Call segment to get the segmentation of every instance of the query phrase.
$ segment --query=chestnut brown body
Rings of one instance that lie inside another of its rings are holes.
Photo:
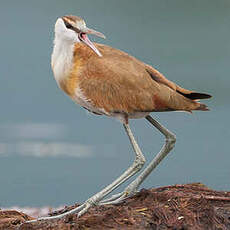
[[[162,74],[152,67],[140,61],[124,52],[102,44],[93,43],[103,56],[101,58],[88,47],[81,43],[76,43],[74,48],[73,57],[73,65],[71,70],[67,76],[59,83],[61,87],[68,95],[74,99],[76,95],[76,89],[79,88],[82,94],[91,106],[103,110],[108,115],[114,113],[123,113],[128,115],[143,112],[175,111],[178,110],[182,111],[203,110],[207,110],[206,106],[196,101],[200,99],[211,97],[209,95],[197,93],[180,87],[174,83],[165,78]]]

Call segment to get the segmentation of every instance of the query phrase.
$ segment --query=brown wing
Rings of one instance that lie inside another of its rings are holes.
[[[211,97],[210,95],[203,93],[199,93],[185,89],[177,85],[171,81],[169,80],[162,74],[151,66],[150,65],[146,65],[146,69],[150,75],[153,79],[154,80],[171,88],[187,98],[194,100],[201,99],[206,99]]]
[[[87,65],[84,65],[81,71],[81,76],[79,76],[79,85],[83,92],[84,96],[92,102],[95,107],[102,108],[108,112],[121,112],[128,113],[158,111],[183,110],[190,111],[196,109],[206,109],[206,107],[202,106],[198,103],[185,97],[176,91],[182,89],[166,78],[153,68],[121,51],[101,44],[95,44],[103,56],[99,57],[93,54],[93,53],[87,56]],[[191,91],[184,90],[183,93],[191,93]],[[81,59],[85,59],[82,55]]]

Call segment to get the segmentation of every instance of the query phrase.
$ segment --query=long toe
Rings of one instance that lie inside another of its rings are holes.
[[[135,180],[127,186],[123,192],[113,195],[109,198],[101,201],[99,204],[99,205],[116,204],[123,202],[123,201],[129,197],[130,197],[137,193],[138,187],[136,182]]]
[[[125,191],[114,195],[107,199],[100,202],[99,205],[106,205],[117,204],[121,203],[129,197],[133,195],[128,193],[128,192]]]
[[[98,205],[103,205],[109,203],[107,202],[111,202],[119,198],[123,195],[123,192],[121,192],[116,194],[115,194],[108,198],[101,201],[100,201]]]
[[[88,208],[88,205],[85,201],[85,203],[71,210],[61,214],[53,216],[44,217],[40,217],[40,218],[28,221],[27,221],[23,224],[29,223],[33,223],[39,221],[47,221],[56,219],[60,219],[70,214],[72,214],[82,212],[80,211],[87,207],[87,211],[90,207],[90,205]]]

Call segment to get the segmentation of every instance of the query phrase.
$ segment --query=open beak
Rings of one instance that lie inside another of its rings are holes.
[[[92,34],[105,39],[106,37],[101,33],[92,29],[90,29],[86,27],[87,28],[82,29],[80,33],[79,34],[79,39],[92,49],[97,55],[101,57],[102,56],[98,49],[95,46],[89,39],[87,35],[88,34]]]

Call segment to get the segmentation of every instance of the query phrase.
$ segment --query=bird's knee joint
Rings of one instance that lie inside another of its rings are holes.
[[[171,148],[173,148],[176,142],[176,136],[173,134],[172,134],[166,138],[166,143],[170,145]]]
[[[172,134],[168,136],[167,135],[166,140],[171,143],[172,143],[172,144],[176,142],[176,136],[173,134]]]
[[[142,168],[146,161],[144,157],[139,157],[135,159],[135,164],[137,169],[141,169]]]
[[[139,158],[139,164],[142,166],[145,164],[146,160],[144,157],[145,156],[143,156]]]
[[[140,163],[139,163],[142,167],[144,165],[146,161],[145,158],[141,158]]]

